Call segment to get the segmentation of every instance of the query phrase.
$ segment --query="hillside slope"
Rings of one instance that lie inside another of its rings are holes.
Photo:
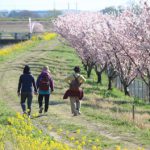
[[[67,143],[71,143],[68,138],[68,132],[70,139],[74,135],[77,139],[81,139],[85,135],[89,143],[85,146],[85,149],[92,149],[93,145],[101,146],[104,150],[115,149],[116,145],[120,145],[124,148],[128,148],[130,150],[134,150],[138,148],[138,146],[142,146],[146,149],[150,149],[150,143],[149,145],[150,138],[149,134],[150,128],[141,129],[137,127],[132,124],[120,119],[118,113],[112,111],[112,109],[116,108],[116,105],[103,100],[104,99],[98,99],[99,95],[98,95],[96,90],[94,91],[95,86],[92,86],[89,81],[83,86],[86,92],[84,100],[82,103],[82,109],[81,107],[82,114],[74,118],[70,112],[69,100],[62,100],[63,94],[67,88],[67,86],[63,80],[67,74],[71,73],[74,65],[78,65],[82,66],[80,60],[76,55],[73,49],[61,43],[57,40],[52,41],[44,41],[42,42],[31,50],[19,54],[14,58],[4,62],[0,63],[0,77],[1,81],[0,86],[0,100],[4,101],[7,105],[17,112],[21,112],[20,101],[16,94],[17,90],[17,86],[19,77],[22,72],[23,66],[26,64],[30,65],[31,71],[36,78],[40,72],[43,65],[47,65],[50,67],[51,73],[54,79],[55,85],[55,92],[51,95],[48,116],[34,117],[32,118],[32,122],[38,127],[45,132],[54,137]],[[32,106],[32,114],[37,113],[38,109],[37,97],[35,95]],[[50,132],[49,127],[52,126],[52,130]],[[96,142],[97,138],[100,142]],[[60,133],[56,130],[61,130]],[[100,104],[94,104],[98,102]]]

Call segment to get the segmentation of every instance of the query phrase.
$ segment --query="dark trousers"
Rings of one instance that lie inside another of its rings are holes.
[[[39,104],[39,108],[41,108],[43,105],[43,97],[45,101],[45,105],[44,112],[47,112],[48,110],[49,104],[49,100],[50,94],[39,94],[38,99]]]
[[[34,95],[30,92],[22,92],[21,95],[21,105],[23,112],[26,112],[26,103],[25,105],[27,99],[27,102],[28,114],[32,113],[31,112],[31,107],[33,96]]]

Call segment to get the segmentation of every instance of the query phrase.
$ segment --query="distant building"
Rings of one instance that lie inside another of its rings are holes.
[[[1,10],[0,13],[0,17],[8,17],[9,13],[9,11],[5,10]]]

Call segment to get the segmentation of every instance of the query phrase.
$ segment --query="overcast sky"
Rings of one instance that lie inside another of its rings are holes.
[[[139,1],[137,0],[0,0],[0,10],[10,10],[14,9],[21,10],[53,10],[54,8],[58,10],[63,9],[68,9],[68,3],[70,9],[76,9],[76,2],[77,4],[77,9],[80,10],[99,10],[108,6],[116,6],[121,5],[125,6],[131,1]]]

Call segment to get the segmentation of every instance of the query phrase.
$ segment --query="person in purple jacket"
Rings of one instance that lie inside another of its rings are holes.
[[[52,79],[50,75],[50,72],[48,66],[44,66],[46,67],[43,67],[41,74],[39,75],[37,79],[36,84],[38,90],[39,96],[38,95],[39,111],[40,115],[43,111],[43,97],[45,101],[44,113],[46,114],[48,111],[49,105],[49,101],[50,95],[53,91],[54,89],[54,84]]]
[[[31,107],[33,96],[33,86],[34,88],[34,93],[37,94],[37,89],[35,84],[35,80],[33,76],[30,71],[30,67],[27,65],[26,64],[23,70],[23,74],[20,76],[18,86],[18,90],[17,92],[19,97],[21,94],[21,106],[24,114],[27,114],[28,113],[29,118],[30,116],[31,111]],[[26,113],[26,103],[25,105],[26,100],[27,98],[27,104],[28,110]]]

